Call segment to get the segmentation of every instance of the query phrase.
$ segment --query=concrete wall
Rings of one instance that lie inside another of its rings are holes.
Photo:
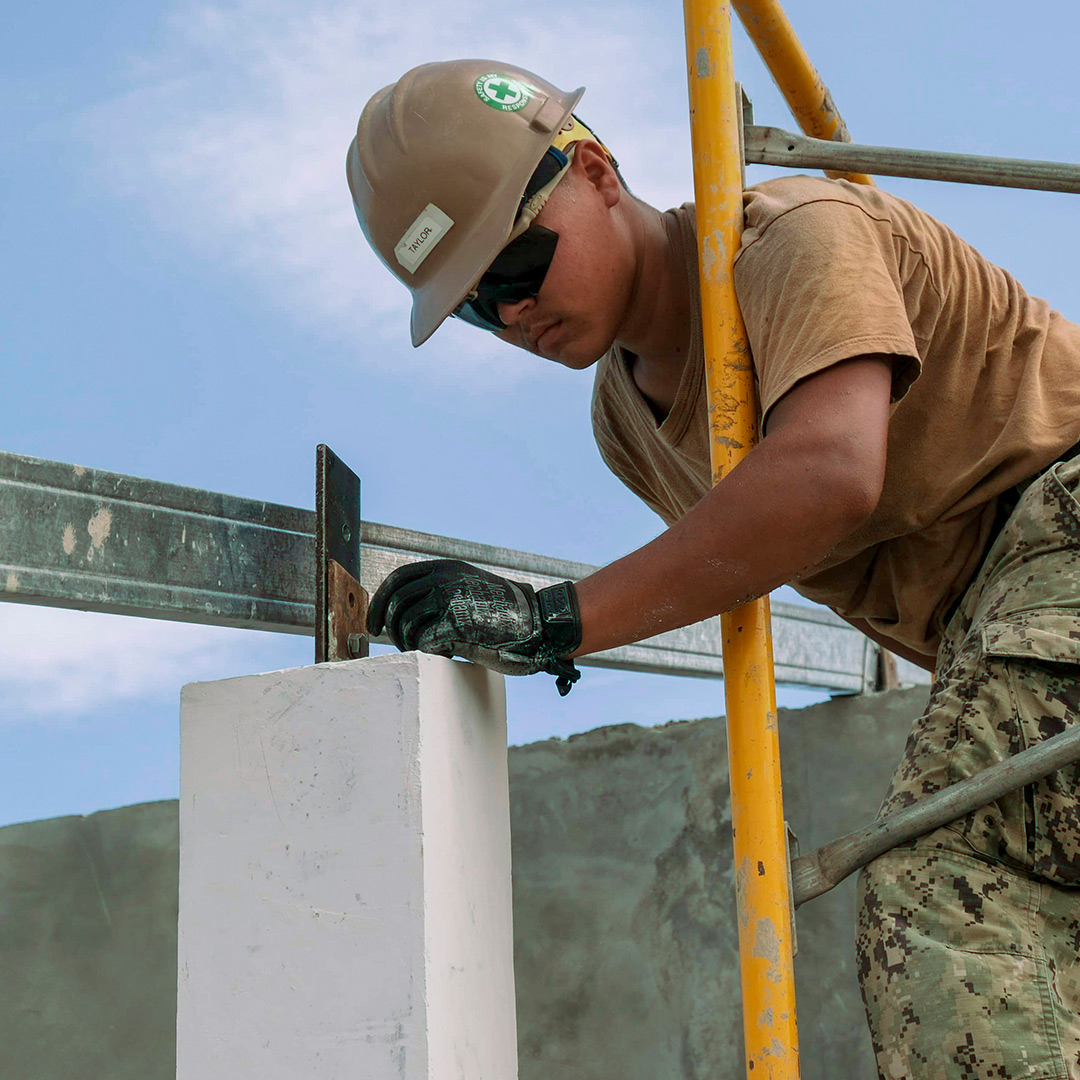
[[[167,801],[122,808],[85,817],[67,817],[0,828],[0,1079],[11,1080],[174,1080],[178,837],[177,802]]]
[[[521,1080],[711,1080],[742,1075],[726,756],[722,721],[700,719],[648,730],[626,725],[511,750],[510,779],[514,856],[515,955]],[[0,1079],[5,1080],[172,1080],[174,1073],[177,840],[175,801],[0,828]],[[805,851],[872,818],[926,688],[846,699],[780,715],[787,813]],[[800,909],[797,969],[804,1079],[874,1075],[853,966],[853,882]]]
[[[743,1077],[742,1044],[726,747],[723,721],[708,719],[647,729],[626,725],[524,747],[511,751],[511,800],[514,865],[515,936],[521,1080],[638,1080]],[[805,851],[871,821],[927,690],[919,689],[839,699],[803,710],[780,712],[786,814]],[[799,910],[796,971],[804,1080],[876,1075],[853,966],[854,879]]]

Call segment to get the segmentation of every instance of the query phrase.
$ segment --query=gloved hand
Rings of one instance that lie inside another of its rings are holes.
[[[565,695],[581,675],[571,660],[561,659],[580,645],[583,634],[574,584],[568,581],[537,591],[527,583],[515,582],[458,560],[430,560],[399,567],[386,578],[370,601],[367,618],[368,630],[373,637],[385,630],[399,650],[418,650],[445,656],[458,656],[507,675],[525,675],[543,671],[556,676],[559,695]]]

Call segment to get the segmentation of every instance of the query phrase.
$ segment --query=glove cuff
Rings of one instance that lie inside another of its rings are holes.
[[[543,630],[545,651],[555,658],[564,657],[578,648],[582,640],[582,627],[579,607],[574,582],[565,581],[540,590],[536,593]]]

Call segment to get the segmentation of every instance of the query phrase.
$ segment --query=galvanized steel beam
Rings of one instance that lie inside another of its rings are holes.
[[[0,600],[164,619],[310,635],[314,629],[314,511],[8,453],[0,451]],[[876,686],[877,647],[829,611],[778,602],[773,605],[777,680],[850,693],[871,690]],[[591,565],[367,522],[362,523],[362,585],[371,592],[396,567],[423,557],[460,558],[537,585],[584,577],[597,568]],[[700,677],[718,677],[723,674],[719,627],[713,619],[580,661],[598,667]]]

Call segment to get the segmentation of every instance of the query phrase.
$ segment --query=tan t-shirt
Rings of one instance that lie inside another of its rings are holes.
[[[795,383],[844,359],[863,354],[888,354],[895,357],[886,472],[880,502],[871,517],[812,571],[791,583],[802,594],[847,616],[867,619],[878,632],[931,657],[935,654],[946,615],[973,575],[991,531],[997,495],[1042,470],[1080,438],[1080,331],[932,217],[879,189],[801,175],[761,183],[745,192],[745,232],[735,264],[735,285],[749,337],[763,416]],[[669,524],[687,512],[708,490],[710,476],[693,205],[674,209],[692,297],[692,345],[673,408],[660,425],[634,382],[624,353],[616,346],[598,365],[593,401],[593,425],[600,452],[610,468]]]

